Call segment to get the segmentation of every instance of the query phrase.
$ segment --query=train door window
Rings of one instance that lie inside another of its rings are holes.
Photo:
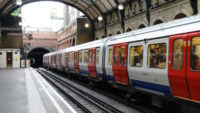
[[[74,60],[74,53],[71,53],[71,59],[72,57],[71,61],[73,64]]]
[[[114,52],[114,65],[117,65],[118,63],[118,54],[119,48],[117,47],[115,47]]]
[[[92,51],[89,51],[89,64],[93,63],[92,62]]]
[[[79,62],[82,63],[82,52],[80,50],[79,55]]]
[[[167,53],[166,47],[166,43],[160,43],[156,44],[150,44],[148,47],[148,67],[153,68],[158,68],[162,69],[166,68],[166,51]]]
[[[68,55],[69,54],[65,53],[65,61],[68,61]]]
[[[191,55],[191,63],[190,66],[191,64],[191,69],[195,71],[200,71],[200,37],[196,37],[192,38]]]
[[[96,53],[96,64],[99,64],[99,48],[97,48]]]
[[[113,51],[111,47],[109,50],[109,65],[112,65],[113,55]]]
[[[95,59],[95,54],[96,53],[92,52],[92,63],[94,63]]]
[[[69,62],[72,63],[73,63],[74,58],[74,54],[72,53],[70,53],[69,58]]]
[[[84,63],[88,63],[88,52],[86,52],[88,51],[84,52]]]
[[[132,46],[130,49],[130,60],[129,64],[132,68],[133,66],[136,67],[142,67],[143,65],[143,46],[139,45],[141,46]]]
[[[175,41],[174,39],[173,46],[173,59],[172,63],[173,65],[173,69],[178,70],[180,70],[182,68],[183,60],[183,52],[184,40],[182,39],[176,39]]]
[[[120,64],[121,66],[125,65],[125,46],[122,46],[120,50],[119,48],[120,52]]]

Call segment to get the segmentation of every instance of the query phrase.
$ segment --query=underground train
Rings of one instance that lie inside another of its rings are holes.
[[[44,66],[53,69],[61,70],[67,73],[75,73],[79,75],[87,77],[90,81],[99,82],[104,81],[118,88],[131,92],[139,91],[157,95],[163,97],[177,98],[181,100],[188,101],[196,103],[200,103],[200,16],[194,16],[177,20],[157,25],[146,28],[133,31],[115,36],[108,37],[103,39],[90,42],[43,55],[43,60]]]

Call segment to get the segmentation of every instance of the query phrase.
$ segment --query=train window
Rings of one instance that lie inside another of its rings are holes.
[[[196,71],[200,71],[200,37],[196,37],[192,38],[191,55],[191,63],[190,66],[191,64],[191,69]]]
[[[82,52],[79,52],[79,62],[82,63]]]
[[[157,44],[152,44],[148,46],[148,67],[153,68],[159,68],[164,69],[166,66],[166,44],[164,43],[161,43]]]
[[[130,48],[130,60],[129,65],[133,67],[133,66],[136,67],[142,67],[143,65],[143,46],[139,45],[141,46],[134,46]]]
[[[84,63],[88,63],[88,52],[84,52]]]
[[[119,48],[117,46],[114,50],[114,65],[117,65],[118,63],[118,54]]]
[[[0,52],[0,55],[2,55],[2,52]]]
[[[173,69],[178,70],[180,70],[182,68],[183,60],[183,48],[184,40],[182,39],[176,39],[175,41],[174,39],[173,46],[173,62],[172,60],[173,65]]]
[[[123,46],[121,47],[120,56],[120,64],[121,66],[125,65],[125,46]]]
[[[113,52],[111,47],[109,50],[109,65],[112,65],[113,56]]]
[[[99,49],[97,49],[96,52],[96,64],[99,64]]]

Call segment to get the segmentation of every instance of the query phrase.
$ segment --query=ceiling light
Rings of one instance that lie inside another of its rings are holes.
[[[124,5],[123,4],[119,4],[118,7],[119,10],[123,10],[124,9]]]
[[[101,17],[100,15],[98,18],[99,21],[102,21],[103,19],[102,15]]]
[[[85,28],[88,28],[89,26],[89,24],[87,22],[85,25]]]
[[[22,5],[22,0],[16,0],[16,5]]]
[[[19,22],[19,26],[22,26],[22,22]]]

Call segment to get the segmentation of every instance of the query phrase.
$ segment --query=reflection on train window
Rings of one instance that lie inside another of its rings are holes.
[[[111,48],[109,50],[109,65],[112,65],[113,56],[113,52]]]
[[[135,47],[131,47],[130,50],[130,64],[129,62],[130,66],[134,67],[132,66],[137,67],[142,67],[143,65],[143,46],[133,46]]]
[[[182,68],[183,60],[183,50],[184,40],[182,39],[176,39],[173,44],[173,62],[172,60],[173,65],[173,69],[178,70],[180,70]]]
[[[164,69],[166,66],[166,44],[164,43],[161,43],[157,44],[152,44],[148,46],[148,67],[153,68],[159,68]]]
[[[84,63],[88,63],[88,52],[84,52]]]
[[[82,52],[79,52],[79,62],[82,63]]]
[[[97,49],[96,52],[96,64],[99,64],[99,49]]]
[[[121,66],[125,65],[125,46],[123,46],[121,47],[120,56],[120,64]]]
[[[196,37],[192,38],[191,55],[191,66],[192,70],[199,71],[200,71],[200,37]]]
[[[120,48],[116,47],[115,46],[114,53],[114,65],[117,65],[118,63],[118,49]]]
[[[89,51],[89,64],[93,63],[92,62],[92,51]]]

